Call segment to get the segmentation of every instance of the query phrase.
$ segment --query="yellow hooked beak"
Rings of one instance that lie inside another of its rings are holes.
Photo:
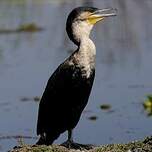
[[[98,10],[90,14],[87,20],[88,20],[89,23],[94,25],[96,23],[99,21],[103,20],[104,18],[112,16],[116,16],[117,10],[116,9],[108,8],[106,9],[104,9]]]

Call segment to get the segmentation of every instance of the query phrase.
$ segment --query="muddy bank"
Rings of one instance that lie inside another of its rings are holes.
[[[46,146],[37,146],[23,145],[19,147],[17,147],[10,151],[8,152],[77,152],[81,151],[86,152],[84,151],[93,152],[152,152],[152,135],[151,137],[147,137],[144,139],[140,141],[134,141],[124,144],[116,144],[104,145],[97,147],[94,148],[90,150],[83,150],[85,149],[80,150],[68,149],[64,147],[58,145]]]

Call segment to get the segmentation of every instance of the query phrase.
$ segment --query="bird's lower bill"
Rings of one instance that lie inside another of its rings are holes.
[[[103,20],[105,18],[103,17],[90,17],[87,19],[88,23],[93,25],[99,21]]]

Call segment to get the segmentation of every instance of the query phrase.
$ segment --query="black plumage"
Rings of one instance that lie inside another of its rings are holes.
[[[46,135],[45,140],[45,144],[52,144],[53,141],[58,138],[58,136],[62,133],[67,130],[73,129],[77,124],[80,118],[82,112],[86,105],[88,101],[94,78],[95,73],[93,69],[92,73],[89,78],[83,77],[82,74],[81,69],[77,66],[78,62],[73,65],[69,65],[69,63],[67,59],[63,64],[61,64],[53,74],[48,81],[47,85],[41,100],[39,108],[39,112],[37,128],[37,135],[45,133]]]

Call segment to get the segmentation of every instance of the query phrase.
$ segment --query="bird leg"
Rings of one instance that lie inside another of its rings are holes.
[[[87,149],[88,150],[94,148],[94,145],[88,144],[87,145],[76,143],[73,141],[72,130],[68,130],[68,140],[65,142],[61,144],[63,146],[69,149],[81,149],[79,150]]]

